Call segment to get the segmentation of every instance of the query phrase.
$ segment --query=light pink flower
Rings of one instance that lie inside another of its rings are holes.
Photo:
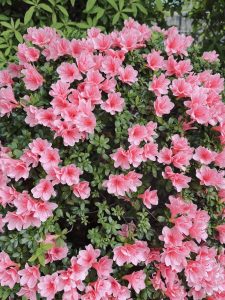
[[[195,148],[195,154],[193,155],[193,159],[200,162],[201,163],[207,165],[213,162],[215,157],[216,153],[204,147],[199,146],[196,150]]]
[[[111,157],[114,161],[114,167],[116,168],[121,167],[123,169],[128,169],[130,168],[130,164],[128,160],[128,155],[127,151],[122,148],[120,148],[116,150],[116,152],[110,155]]]
[[[57,273],[52,274],[54,275],[47,275],[40,277],[40,281],[38,284],[38,291],[43,298],[44,296],[47,300],[51,300],[55,298],[55,294],[63,289],[62,285],[60,282],[60,278],[59,278]]]
[[[86,250],[80,250],[78,256],[77,255],[78,259],[77,262],[82,266],[88,268],[88,269],[92,267],[95,262],[96,264],[97,259],[100,255],[100,250],[98,249],[94,249],[92,245],[91,244],[85,247]]]
[[[122,112],[125,105],[124,99],[121,97],[121,93],[110,93],[107,100],[101,104],[101,108],[106,111],[113,115],[117,112]]]
[[[128,129],[128,132],[129,136],[128,140],[131,144],[138,145],[144,140],[146,139],[147,135],[147,131],[146,127],[142,125],[137,124],[132,127]]]
[[[78,197],[82,199],[86,199],[90,197],[90,193],[91,191],[89,186],[89,182],[85,181],[82,181],[72,186],[73,192],[74,193],[76,197]]]
[[[49,180],[45,179],[41,179],[38,184],[38,185],[35,186],[31,191],[35,199],[36,198],[40,198],[45,201],[48,201],[53,195],[53,197],[56,196],[56,192],[55,192],[52,184]]]
[[[64,62],[57,68],[57,72],[59,75],[61,80],[64,82],[72,83],[75,80],[81,80],[82,78],[82,76],[79,71],[75,63],[69,64],[71,63]]]
[[[155,71],[156,70],[162,69],[164,66],[164,60],[163,56],[159,55],[162,53],[160,51],[152,50],[152,52],[150,54],[146,55],[147,65],[149,68]]]
[[[157,190],[151,190],[151,192],[149,187],[144,193],[139,195],[139,196],[137,197],[142,199],[145,206],[150,209],[152,206],[153,205],[157,205],[158,203],[158,201]]]
[[[216,228],[217,232],[218,230],[219,236],[219,240],[221,244],[225,244],[225,224],[221,224],[223,225],[218,225]]]
[[[161,117],[165,114],[169,114],[172,109],[173,109],[174,105],[171,101],[168,96],[159,96],[154,102],[154,106],[156,115],[160,117]]]
[[[137,82],[138,81],[137,74],[138,76],[138,71],[134,70],[132,66],[129,65],[124,68],[120,67],[119,70],[119,77],[118,77],[121,81],[130,85],[133,83]]]
[[[23,286],[26,285],[31,289],[35,287],[40,277],[39,267],[37,266],[30,266],[27,264],[26,264],[24,269],[21,270],[17,273],[21,276],[20,280],[20,284]]]
[[[113,260],[108,258],[109,257],[105,256],[101,258],[100,258],[98,262],[96,262],[93,264],[93,268],[97,271],[97,274],[99,278],[109,278],[109,277],[113,270],[112,268]]]
[[[32,91],[34,91],[36,90],[43,85],[44,79],[40,73],[31,65],[27,65],[25,66],[27,67],[20,72],[26,76],[23,79],[23,80],[25,84],[26,88]]]
[[[66,184],[70,186],[72,186],[74,184],[78,184],[79,182],[79,177],[82,173],[82,171],[77,167],[73,164],[69,165],[62,167],[60,173],[61,173],[60,180],[62,184]]]
[[[170,80],[166,78],[164,74],[162,74],[158,77],[157,78],[154,74],[152,82],[150,83],[149,90],[154,92],[156,96],[159,96],[163,94],[167,94],[168,92],[168,85],[170,84]]]
[[[203,59],[211,63],[218,61],[219,61],[218,56],[219,56],[216,52],[215,50],[212,51],[204,52],[202,56]]]
[[[128,288],[133,288],[138,295],[142,289],[143,290],[146,286],[145,283],[146,275],[143,270],[135,272],[134,272],[128,275],[123,276],[123,279],[128,280],[129,283]]]

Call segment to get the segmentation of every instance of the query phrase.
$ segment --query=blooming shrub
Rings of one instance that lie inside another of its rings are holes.
[[[222,98],[224,80],[219,73],[219,60],[215,53],[200,54],[191,37],[182,35],[173,27],[167,30],[142,25],[129,18],[120,32],[115,31],[107,35],[94,28],[88,30],[86,39],[69,41],[50,28],[30,28],[24,37],[25,43],[18,46],[18,63],[12,63],[4,70],[0,71],[0,113],[1,117],[0,186],[1,213],[0,218],[0,271],[1,299],[17,296],[29,299],[99,300],[112,299],[209,299],[225,299],[225,253],[222,245],[225,241],[224,207],[225,191],[224,163],[225,159],[225,107]]]

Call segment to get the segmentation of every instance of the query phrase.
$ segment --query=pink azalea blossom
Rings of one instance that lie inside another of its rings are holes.
[[[155,112],[157,116],[161,117],[165,114],[169,114],[172,109],[173,109],[174,105],[170,100],[168,96],[163,96],[161,97],[157,97],[157,98],[154,103]]]
[[[91,268],[92,267],[95,262],[96,264],[97,259],[100,255],[100,250],[98,249],[94,249],[92,245],[89,245],[84,248],[87,250],[83,250],[79,251],[78,258],[77,262],[82,266],[87,268]]]
[[[134,289],[137,294],[139,294],[141,290],[145,288],[146,285],[145,284],[146,275],[142,270],[140,271],[134,272],[131,274],[123,276],[123,279],[128,280],[129,283],[128,288],[132,287]]]
[[[75,63],[72,63],[72,64],[64,62],[57,68],[57,72],[59,75],[61,80],[64,82],[72,83],[75,80],[81,80],[82,78],[82,77]]]
[[[151,190],[151,192],[149,187],[144,193],[139,195],[138,197],[142,199],[145,206],[150,209],[152,206],[153,205],[157,205],[158,203],[158,201],[157,190]]]
[[[134,70],[132,66],[127,66],[124,68],[119,68],[119,78],[121,81],[130,85],[135,82],[138,81],[137,74],[139,73],[135,70]]]
[[[117,112],[122,112],[125,105],[124,99],[122,98],[120,93],[110,93],[107,100],[101,104],[101,108],[106,111],[113,115]]]
[[[37,266],[30,266],[27,264],[26,264],[24,269],[19,271],[18,273],[21,277],[20,279],[20,283],[22,286],[26,285],[31,289],[35,287],[40,277],[39,267]]]
[[[49,180],[45,179],[41,179],[40,181],[31,191],[35,199],[36,198],[41,198],[42,200],[47,201],[53,196],[53,197],[56,196],[56,192],[55,192],[52,184]]]
[[[170,80],[166,78],[164,74],[162,74],[158,77],[157,78],[154,74],[152,82],[150,83],[149,90],[154,92],[156,96],[161,96],[163,94],[168,94],[168,85],[170,84]]]
[[[23,80],[25,84],[27,89],[33,91],[37,90],[37,89],[43,85],[44,80],[41,74],[31,65],[26,65],[26,68],[21,71],[22,75],[23,73],[25,77],[24,76]]]
[[[90,194],[91,190],[89,186],[89,182],[85,181],[82,181],[72,186],[73,192],[74,193],[76,197],[78,197],[82,199],[86,199],[90,197]]]

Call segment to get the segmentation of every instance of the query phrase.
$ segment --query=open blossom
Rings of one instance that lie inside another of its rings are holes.
[[[26,65],[26,68],[21,71],[21,73],[23,73],[25,77],[24,76],[23,80],[25,84],[27,89],[33,91],[37,90],[37,89],[43,85],[44,79],[40,73],[31,65]]]
[[[157,78],[154,74],[152,82],[150,83],[149,90],[154,92],[156,96],[161,96],[163,94],[168,94],[168,85],[170,84],[170,80],[166,78],[164,74],[162,74],[158,77]]]
[[[106,111],[113,115],[117,112],[122,112],[125,105],[124,99],[122,98],[120,93],[110,93],[107,100],[101,104],[101,108]]]
[[[158,201],[157,190],[151,190],[149,189],[151,188],[147,189],[144,193],[139,195],[138,197],[142,199],[145,206],[150,209],[152,206],[153,205],[157,205],[158,203]]]
[[[127,151],[122,148],[119,148],[115,153],[111,154],[111,157],[114,161],[114,167],[116,168],[121,167],[123,169],[129,169],[130,167],[129,158],[128,160],[128,155]]]
[[[219,60],[218,57],[219,56],[216,52],[215,50],[212,51],[204,52],[202,56],[203,59],[211,63],[215,62]]]
[[[200,147],[202,146],[198,147],[195,151],[195,155],[194,153],[193,158],[194,159],[197,161],[198,161],[203,164],[207,165],[213,162],[215,157],[216,153],[204,147]]]
[[[148,133],[146,127],[142,125],[137,124],[130,128],[128,130],[129,137],[128,140],[131,144],[138,145],[144,140],[146,139]]]
[[[139,294],[141,290],[145,288],[145,281],[146,275],[142,270],[140,271],[134,272],[131,274],[123,276],[123,279],[127,280],[129,283],[128,288],[132,287],[134,289],[137,294]]]
[[[167,179],[171,180],[172,184],[176,189],[179,193],[183,188],[188,188],[189,186],[188,184],[191,180],[191,178],[187,176],[182,173],[177,173],[173,172],[171,168],[167,166],[165,169],[165,172],[163,172],[163,176],[166,180]]]
[[[82,181],[78,183],[73,185],[72,187],[74,195],[77,197],[82,198],[80,199],[85,199],[89,198],[91,190],[89,186],[89,182],[85,181]]]
[[[59,75],[61,80],[64,82],[72,83],[75,80],[81,80],[82,78],[82,76],[79,71],[75,63],[72,63],[72,64],[64,62],[57,68],[57,72]]]
[[[72,164],[70,165],[68,165],[61,168],[60,173],[60,180],[62,184],[66,184],[70,186],[72,186],[74,184],[78,184],[79,180],[79,177],[82,173],[82,171],[74,165]]]
[[[85,247],[85,250],[81,250],[79,251],[77,263],[86,268],[91,268],[94,263],[96,263],[97,259],[98,258],[100,254],[100,250],[98,249],[94,249],[92,245],[89,245]]]
[[[174,105],[170,100],[168,96],[160,96],[162,97],[157,97],[157,98],[154,103],[155,112],[157,116],[161,117],[165,114],[169,114],[172,109],[173,109]]]
[[[134,83],[138,80],[137,76],[138,72],[135,70],[134,70],[132,66],[127,66],[124,68],[119,68],[119,78],[121,81],[126,83],[130,85],[130,84]]]
[[[155,70],[156,70],[160,69],[164,67],[164,59],[162,55],[161,57],[160,53],[162,52],[158,51],[153,50],[150,54],[146,55],[147,65],[150,69]]]
[[[55,274],[51,275],[47,275],[40,277],[40,280],[38,284],[38,291],[43,298],[44,296],[47,300],[51,300],[55,298],[55,294],[63,289],[61,282],[60,284],[60,279],[57,274],[56,272]]]
[[[220,243],[225,244],[225,224],[221,224],[223,225],[218,225],[216,228],[217,232],[218,230],[219,236]]]
[[[20,283],[22,286],[26,285],[31,289],[35,287],[38,282],[38,281],[40,277],[39,267],[37,266],[30,266],[27,264],[26,264],[24,269],[19,271],[18,273],[21,277],[20,279]]]
[[[34,197],[35,198],[40,198],[44,200],[44,201],[48,201],[53,195],[53,197],[56,196],[56,192],[55,192],[52,184],[49,180],[43,179],[41,179],[39,183],[31,190]]]
[[[107,188],[108,193],[113,194],[117,196],[125,196],[125,194],[129,189],[128,183],[124,174],[119,174],[121,175],[110,175],[108,180],[106,180],[103,184],[104,187],[108,187]]]

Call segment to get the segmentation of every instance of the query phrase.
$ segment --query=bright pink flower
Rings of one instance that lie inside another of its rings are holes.
[[[8,286],[11,290],[15,285],[16,283],[20,283],[19,282],[18,268],[16,267],[10,267],[4,270],[0,273],[0,285],[3,286]]]
[[[33,91],[37,90],[37,89],[43,85],[44,80],[41,74],[31,65],[27,65],[25,66],[27,67],[20,72],[26,76],[23,79],[23,80],[25,84],[27,89]]]
[[[54,275],[47,275],[40,277],[40,281],[38,284],[38,291],[43,298],[44,296],[47,300],[51,300],[55,298],[55,294],[59,291],[63,290],[61,289],[63,288],[57,273],[52,274]]]
[[[108,99],[104,102],[101,104],[101,108],[106,111],[113,115],[117,112],[122,112],[125,105],[124,99],[121,97],[121,93],[112,93],[108,95]]]
[[[172,150],[165,147],[164,147],[159,151],[158,156],[158,162],[160,163],[167,164],[171,164],[172,162],[172,157],[173,155]]]
[[[158,70],[163,68],[164,66],[164,60],[163,56],[160,55],[161,52],[159,51],[153,50],[150,54],[146,55],[147,63],[148,63],[147,65],[150,69],[154,70]]]
[[[214,49],[213,51],[205,52],[203,53],[202,58],[207,61],[211,63],[218,61],[219,61],[218,56],[219,56]]]
[[[29,288],[28,286],[22,286],[18,293],[17,294],[18,296],[23,297],[23,296],[27,298],[26,299],[32,300],[36,300],[37,298],[37,287],[33,288]]]
[[[166,78],[164,74],[162,74],[158,77],[157,78],[154,74],[152,82],[150,83],[149,90],[154,92],[156,96],[161,96],[163,94],[168,94],[168,85],[170,84],[170,80]]]
[[[157,116],[161,117],[165,114],[169,114],[172,109],[173,109],[174,105],[170,100],[168,96],[160,96],[162,97],[157,97],[157,98],[154,103],[155,112]]]
[[[142,157],[143,161],[149,160],[154,161],[156,161],[156,157],[158,154],[158,145],[152,142],[148,142],[150,143],[146,143],[143,148],[143,152]]]
[[[51,148],[47,149],[41,154],[40,161],[44,167],[44,168],[48,169],[52,167],[57,166],[60,161],[60,158],[58,152],[59,152],[58,149],[49,149]]]
[[[34,140],[33,139],[32,143],[29,144],[29,147],[34,154],[42,155],[42,154],[47,148],[51,148],[51,143],[50,143],[46,140],[40,139],[42,138],[38,138]]]
[[[76,124],[78,128],[81,132],[85,132],[90,133],[90,134],[94,132],[94,129],[96,125],[96,119],[94,114],[90,112],[90,113],[87,114],[80,112],[76,119]]]
[[[138,173],[137,173],[134,171],[130,171],[126,176],[125,174],[125,179],[127,182],[128,187],[128,191],[126,192],[131,192],[129,191],[135,192],[137,191],[137,187],[141,186],[142,184],[141,180],[140,180],[143,176],[142,174]]]
[[[204,147],[199,146],[195,151],[195,154],[193,155],[193,159],[200,162],[201,163],[207,165],[213,162],[214,159],[216,154],[210,150]]]
[[[128,140],[131,144],[138,145],[144,140],[145,140],[147,136],[147,132],[146,127],[142,125],[137,124],[132,127],[128,129],[128,132],[129,136]]]
[[[93,264],[93,268],[97,271],[97,274],[99,278],[109,278],[109,277],[113,270],[112,268],[113,260],[108,258],[109,257],[105,256],[101,258],[100,257],[99,261]]]
[[[191,180],[191,178],[187,176],[182,173],[174,173],[171,168],[167,166],[165,169],[165,172],[163,172],[163,176],[166,180],[167,179],[171,180],[172,184],[176,189],[179,193],[183,188],[188,188],[189,186],[188,184]]]
[[[69,165],[68,165],[61,168],[61,173],[60,180],[62,184],[66,184],[70,186],[72,186],[74,184],[78,184],[79,182],[79,177],[82,173],[82,171],[73,164]]]
[[[162,231],[162,235],[158,238],[163,241],[164,241],[165,245],[164,247],[171,247],[182,246],[183,243],[182,242],[184,238],[183,234],[180,233],[176,227],[170,228],[169,228],[166,226],[165,226]]]
[[[191,251],[184,246],[171,246],[164,249],[162,254],[161,257],[161,262],[165,263],[166,266],[169,266],[174,270],[178,272],[181,272],[187,264],[186,256],[187,257],[188,257],[190,252]]]
[[[157,205],[158,203],[158,201],[157,190],[151,190],[151,192],[149,187],[144,193],[139,195],[139,196],[137,197],[142,199],[145,206],[150,209],[152,206],[153,205]]]
[[[38,60],[39,59],[40,51],[37,49],[33,47],[28,47],[25,43],[23,44],[19,44],[18,47],[17,55],[20,64],[25,64],[30,62],[34,62]]]
[[[178,32],[176,28],[172,27],[167,31],[168,36],[166,40],[165,41],[165,49],[168,55],[176,54],[183,55],[187,56],[187,48],[192,44],[193,40],[194,39],[190,36],[186,36],[182,34],[178,34]]]
[[[53,216],[53,212],[58,206],[57,204],[50,202],[44,201],[40,201],[40,200],[35,204],[34,209],[34,217],[40,220],[41,222],[45,222],[49,217]]]
[[[11,86],[13,83],[13,81],[10,74],[7,70],[1,70],[0,73],[0,87],[5,86]]]
[[[90,193],[91,191],[89,186],[89,182],[85,181],[82,181],[72,186],[73,192],[74,193],[76,197],[78,197],[82,199],[86,199],[90,197]]]
[[[199,243],[200,243],[202,239],[204,241],[206,240],[208,236],[207,231],[208,223],[210,219],[210,218],[207,212],[203,210],[198,210],[195,215],[194,219],[193,220],[193,224],[189,231],[189,235],[193,238]]]
[[[130,164],[128,160],[128,155],[127,151],[122,148],[118,148],[116,152],[110,155],[111,157],[114,161],[114,167],[116,168],[121,167],[123,169],[128,169],[130,168]]]
[[[113,194],[116,196],[125,196],[125,193],[129,190],[128,183],[123,173],[119,175],[110,175],[108,180],[107,180],[103,182],[103,186],[107,188],[108,193]]]
[[[15,98],[13,90],[11,86],[8,86],[8,87],[0,89],[0,115],[1,117],[5,115],[5,114],[9,114],[12,110],[18,106],[18,103]]]
[[[94,249],[92,245],[91,244],[85,247],[86,250],[80,250],[78,256],[77,255],[78,259],[77,262],[82,266],[88,268],[88,269],[92,267],[95,262],[96,264],[97,259],[100,255],[100,250],[98,249]]]
[[[191,93],[192,89],[191,85],[183,78],[178,78],[180,79],[175,79],[172,81],[171,90],[173,93],[173,95],[179,98],[182,98],[189,97]]]
[[[53,195],[53,197],[56,196],[56,192],[55,192],[52,184],[49,180],[45,179],[41,179],[39,182],[31,191],[35,199],[36,198],[40,198],[45,201],[48,201]]]
[[[129,65],[124,68],[119,68],[119,77],[118,77],[121,81],[130,85],[133,83],[137,82],[138,81],[137,74],[138,76],[138,71],[134,70],[132,66]]]
[[[15,212],[7,212],[7,213],[4,219],[3,220],[4,223],[8,223],[7,227],[8,227],[9,231],[10,230],[18,229],[16,230],[21,231],[24,224],[24,218],[20,215]]]
[[[68,249],[66,245],[62,246],[58,247],[60,246],[53,245],[53,247],[47,251],[46,255],[45,256],[45,261],[46,265],[47,263],[59,260],[61,260],[66,257],[67,257],[68,251]]]
[[[216,186],[217,184],[217,182],[218,174],[216,169],[212,169],[206,166],[202,166],[201,168],[196,170],[196,176],[199,180],[200,178],[200,183],[201,185],[212,186]]]
[[[134,272],[131,274],[123,276],[123,279],[128,280],[129,283],[128,288],[133,288],[138,295],[142,289],[143,290],[146,286],[145,283],[146,275],[143,270],[135,272]]]
[[[35,287],[40,277],[39,267],[37,266],[30,266],[27,264],[26,264],[24,269],[21,270],[17,273],[21,276],[20,281],[20,285],[25,286],[23,285],[27,285],[31,289]]]
[[[14,160],[12,165],[9,166],[8,172],[8,176],[15,179],[15,181],[17,181],[22,178],[25,179],[27,179],[29,176],[29,170],[30,168],[21,160]]]
[[[71,83],[76,80],[81,80],[82,78],[82,76],[79,71],[75,63],[70,64],[70,63],[63,62],[57,69],[57,73],[59,74],[60,78],[63,82],[66,82]]]
[[[143,155],[142,157],[143,151],[143,149],[138,147],[139,146],[133,145],[131,145],[127,151],[127,155],[129,163],[135,167],[135,168],[139,166],[143,160]]]

